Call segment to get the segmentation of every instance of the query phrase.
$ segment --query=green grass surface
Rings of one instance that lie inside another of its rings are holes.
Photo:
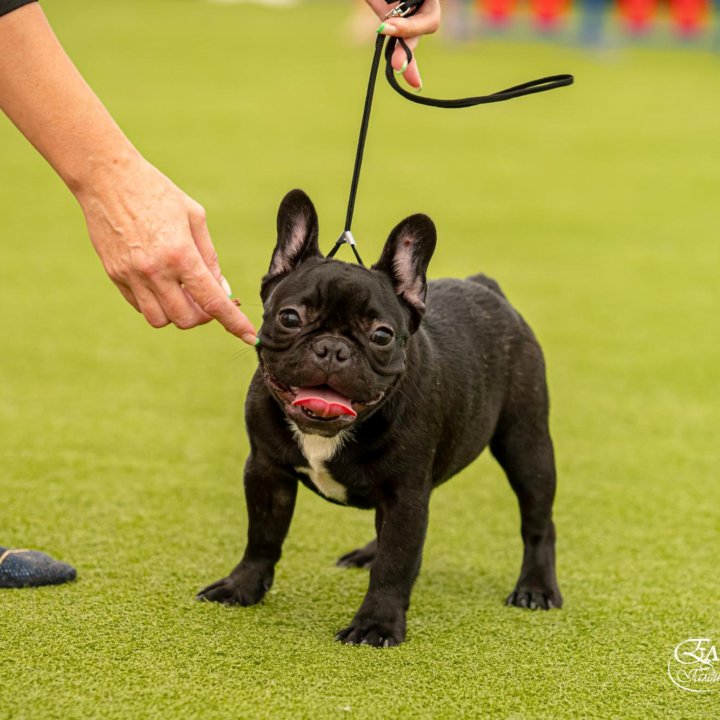
[[[434,277],[484,271],[497,279],[537,332],[547,354],[558,465],[558,573],[567,606],[560,612],[530,613],[502,606],[519,570],[521,552],[515,499],[499,469],[486,456],[435,494],[422,573],[414,591],[407,644],[392,651],[338,645],[332,634],[348,622],[364,595],[366,574],[335,569],[334,557],[372,537],[372,515],[329,505],[303,490],[272,592],[258,608],[232,609],[195,603],[194,592],[229,571],[243,550],[245,522],[241,469],[247,451],[242,406],[255,358],[217,325],[188,332],[152,330],[125,304],[100,269],[71,196],[8,122],[0,119],[0,544],[44,549],[78,566],[79,582],[62,588],[0,592],[0,718],[595,718],[695,718],[717,716],[720,696],[686,694],[669,682],[665,666],[675,645],[688,637],[720,637],[718,568],[719,488],[718,210],[720,133],[717,57],[695,52],[641,51],[598,57],[570,47],[491,43],[451,47],[432,39],[422,50],[426,94],[446,96],[489,91],[551,72],[574,71],[576,87],[505,104],[455,113],[411,106],[380,85],[359,199],[355,232],[367,260],[378,254],[389,227],[411,211],[429,212],[439,227],[439,247],[431,268]],[[46,0],[45,8],[74,59],[147,158],[205,205],[226,275],[254,321],[260,318],[258,286],[274,241],[275,208],[286,190],[301,185],[317,203],[323,247],[329,248],[341,228],[370,50],[349,45],[340,32],[347,4],[330,1],[285,11],[189,1]]]

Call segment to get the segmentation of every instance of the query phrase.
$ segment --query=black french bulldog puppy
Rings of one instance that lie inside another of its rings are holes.
[[[310,199],[297,189],[282,200],[277,221],[278,236],[269,271],[261,283],[264,309],[258,369],[251,383],[245,408],[251,450],[244,477],[249,523],[247,547],[240,563],[228,576],[202,590],[198,598],[235,606],[259,603],[271,585],[292,516],[299,482],[334,503],[375,510],[376,539],[339,559],[339,566],[371,567],[368,593],[350,625],[336,635],[340,641],[388,647],[404,641],[411,589],[420,569],[431,491],[471,463],[487,445],[506,473],[519,501],[524,554],[519,579],[506,604],[527,608],[560,608],[562,601],[555,574],[555,533],[552,510],[556,481],[553,447],[548,428],[548,398],[542,352],[531,330],[508,302],[496,283],[483,275],[426,282],[426,271],[436,244],[436,228],[426,215],[414,215],[401,222],[390,234],[379,260],[371,269],[322,257],[318,245],[318,218]]]

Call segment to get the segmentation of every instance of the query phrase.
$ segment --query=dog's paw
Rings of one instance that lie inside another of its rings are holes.
[[[562,598],[558,590],[540,590],[519,586],[506,598],[506,605],[533,610],[541,609],[543,610],[558,609],[562,607]]]
[[[375,560],[377,549],[377,542],[375,539],[362,548],[358,548],[343,555],[336,561],[336,566],[344,568],[370,568]]]
[[[393,619],[385,618],[381,619],[358,613],[350,625],[337,633],[335,639],[346,644],[363,645],[369,645],[375,647],[391,647],[396,646],[405,641],[405,620],[404,613],[400,613]]]
[[[197,600],[215,602],[228,605],[250,606],[260,602],[272,584],[273,576],[254,572],[233,572],[232,574],[206,587],[197,594]]]

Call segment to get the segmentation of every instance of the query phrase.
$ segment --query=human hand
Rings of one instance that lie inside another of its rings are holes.
[[[434,33],[439,27],[441,17],[440,0],[425,0],[416,14],[406,18],[393,18],[383,22],[378,31],[387,36],[404,38],[408,46],[413,52],[413,61],[408,66],[406,55],[402,47],[398,46],[393,54],[391,61],[392,66],[397,74],[402,74],[408,84],[419,92],[422,88],[422,83],[414,53],[421,35]],[[383,21],[389,11],[400,3],[387,4],[384,0],[366,0],[367,3]]]
[[[84,213],[91,240],[108,274],[128,302],[140,312],[153,327],[159,328],[171,323],[182,329],[188,329],[216,319],[230,332],[252,346],[256,341],[256,333],[251,323],[229,297],[230,289],[220,270],[217,256],[207,226],[203,208],[139,155],[135,154],[112,167],[94,170],[94,181],[77,190],[76,194]]]
[[[31,3],[1,17],[0,42],[4,57],[0,65],[0,107],[51,164],[81,204],[93,244],[105,268],[127,301],[143,314],[149,323],[157,328],[172,323],[181,328],[191,328],[216,318],[226,329],[250,344],[256,344],[256,333],[251,323],[229,298],[229,287],[222,276],[201,206],[188,197],[137,152],[75,68],[55,36],[38,3]]]

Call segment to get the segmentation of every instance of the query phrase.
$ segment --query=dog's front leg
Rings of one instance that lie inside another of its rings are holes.
[[[272,585],[275,566],[281,555],[282,545],[288,531],[294,510],[297,491],[297,480],[289,473],[285,473],[272,464],[259,461],[251,455],[246,464],[244,482],[248,516],[248,540],[242,560],[229,575],[203,589],[198,595],[198,599],[218,602],[229,605],[250,606],[260,601]]]
[[[377,507],[376,524],[378,535],[377,553],[370,574],[369,588],[363,603],[349,626],[337,633],[336,639],[349,644],[366,644],[378,647],[388,647],[397,645],[404,641],[406,629],[406,614],[409,604],[412,587],[419,572],[427,526],[430,488],[394,489],[393,496],[383,500]]]

